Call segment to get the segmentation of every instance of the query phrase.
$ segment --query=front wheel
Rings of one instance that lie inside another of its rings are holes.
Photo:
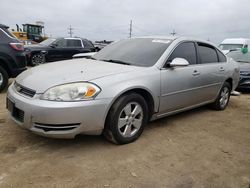
[[[37,53],[31,56],[31,66],[34,66],[45,63],[45,58],[43,54],[41,53]]]
[[[147,122],[148,116],[148,108],[147,104],[144,99],[141,95],[134,93],[130,93],[132,94],[127,94],[119,98],[114,104],[109,111],[105,125],[104,136],[110,141],[117,144],[126,144],[130,143],[134,141],[142,134],[144,127]]]
[[[211,107],[216,110],[223,110],[227,107],[230,97],[231,89],[231,85],[227,82],[225,82],[222,87],[217,98],[215,102],[211,104]]]

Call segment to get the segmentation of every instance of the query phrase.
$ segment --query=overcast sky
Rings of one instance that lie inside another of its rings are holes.
[[[0,23],[8,25],[12,28],[16,28],[14,24],[33,23],[40,21],[45,22],[45,31],[48,36],[58,37],[61,36],[68,36],[67,28],[71,25],[74,29],[74,36],[79,36],[94,40],[115,40],[128,37],[129,33],[129,22],[133,19],[133,27],[132,36],[159,35],[169,35],[174,29],[180,35],[194,36],[205,39],[209,38],[211,42],[220,43],[224,38],[233,37],[246,37],[250,38],[250,0],[44,0],[40,1],[30,0],[1,0],[0,11]]]

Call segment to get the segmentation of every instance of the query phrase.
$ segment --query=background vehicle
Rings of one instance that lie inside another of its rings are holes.
[[[248,51],[248,49],[250,45],[250,39],[242,38],[233,38],[229,39],[226,39],[222,41],[222,42],[219,46],[219,47],[223,52],[223,53],[227,54],[230,50],[240,50],[238,49],[242,50],[243,53],[247,53]]]
[[[24,41],[31,40],[36,42],[40,42],[48,38],[46,37],[44,37],[43,34],[43,30],[44,26],[36,24],[30,24],[26,23],[28,24],[23,24],[23,29],[19,28],[18,24],[17,26],[17,30],[12,32],[18,39]]]
[[[95,48],[94,46],[89,40],[80,38],[62,38],[54,39],[50,38],[36,45],[29,45],[25,46],[25,52],[28,60],[28,64],[32,66],[40,64],[47,62],[59,61],[60,60],[72,59],[73,55],[80,53],[84,53],[95,52]]]
[[[76,59],[49,64],[32,68],[21,74],[9,88],[8,93],[8,108],[14,120],[21,126],[39,135],[58,138],[73,138],[79,134],[88,134],[93,135],[104,134],[108,140],[118,144],[125,144],[135,141],[141,134],[145,125],[149,121],[207,104],[211,105],[215,110],[224,110],[228,104],[231,90],[237,86],[239,77],[238,63],[230,62],[223,53],[211,44],[205,41],[181,37],[147,37],[122,40],[111,44],[95,54],[91,59]],[[18,90],[24,88],[25,92]]]
[[[0,24],[0,91],[1,91],[7,86],[9,77],[10,78],[15,77],[20,73],[26,69],[26,61],[24,53],[23,44],[12,35],[8,30],[8,26],[7,26]]]
[[[106,46],[112,43],[114,41],[108,41],[104,40],[102,41],[96,41],[93,43],[96,48],[96,51],[98,51],[105,47]]]
[[[239,84],[237,88],[239,90],[250,90],[250,52],[246,53],[242,53],[239,49],[238,51],[232,51],[226,54],[228,57],[232,58],[237,62],[238,62],[240,69],[240,79]]]

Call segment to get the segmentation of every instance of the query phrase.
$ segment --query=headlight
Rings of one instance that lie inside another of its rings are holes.
[[[91,100],[95,98],[100,92],[101,91],[100,88],[95,85],[94,84],[81,82],[82,83],[73,83],[56,86],[49,89],[44,93],[41,97],[42,100],[61,101],[72,101]]]

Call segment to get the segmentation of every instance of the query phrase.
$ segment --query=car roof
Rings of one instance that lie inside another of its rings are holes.
[[[143,36],[141,37],[133,37],[136,38],[148,38],[153,39],[172,40],[176,40],[185,41],[185,40],[189,41],[193,41],[200,42],[212,45],[212,46],[216,46],[216,45],[210,42],[203,39],[196,38],[196,37],[180,36]]]
[[[223,40],[221,44],[240,44],[249,43],[250,41],[250,39],[246,38],[230,38]]]

